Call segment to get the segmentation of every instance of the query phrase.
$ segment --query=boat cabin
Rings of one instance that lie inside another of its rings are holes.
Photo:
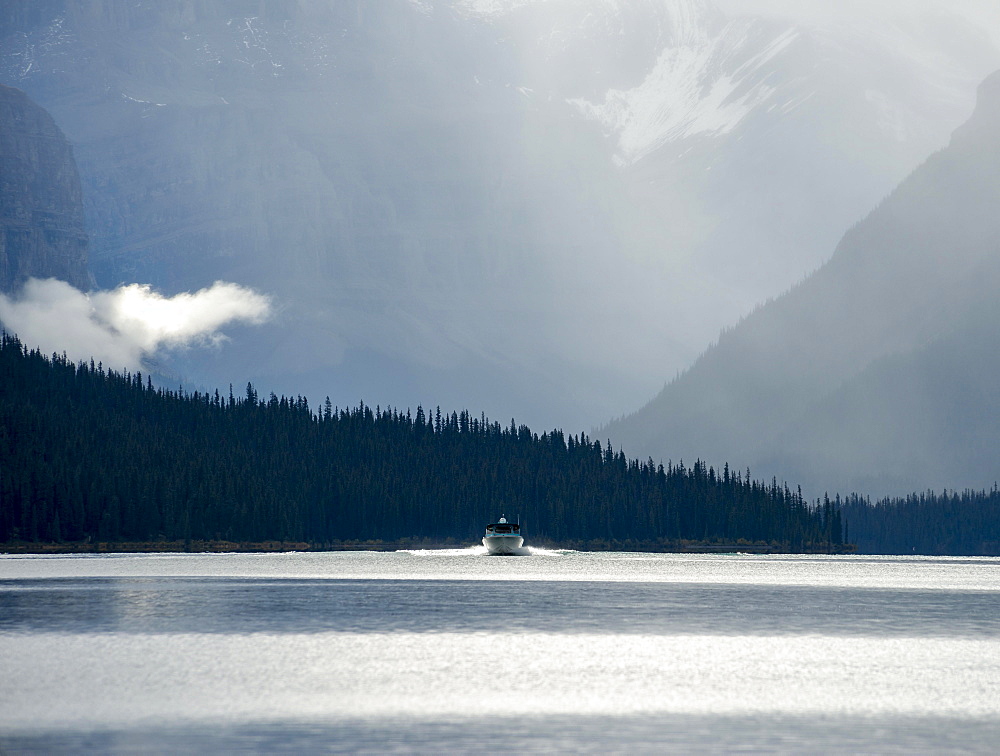
[[[494,534],[498,535],[511,534],[519,534],[520,527],[519,524],[512,523],[508,523],[504,517],[501,517],[498,523],[491,524],[487,525],[486,530],[487,535]]]

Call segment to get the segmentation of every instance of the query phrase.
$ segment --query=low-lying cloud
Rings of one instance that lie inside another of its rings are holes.
[[[13,296],[0,295],[0,321],[8,332],[17,334],[26,347],[39,347],[44,353],[63,352],[74,361],[93,359],[103,361],[108,368],[140,368],[144,359],[162,350],[197,345],[216,345],[227,338],[218,330],[227,324],[238,322],[259,324],[271,317],[272,307],[268,297],[246,287],[220,281],[203,290],[166,297],[146,285],[130,284],[109,291],[81,292],[65,282],[54,279],[28,279],[20,293]]]

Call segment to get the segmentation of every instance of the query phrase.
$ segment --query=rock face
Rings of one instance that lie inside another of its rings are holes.
[[[85,233],[80,181],[70,145],[49,114],[17,89],[0,85],[0,292],[15,291],[27,278],[59,278],[85,291],[91,282],[87,270],[87,237]]]
[[[763,307],[728,332],[689,371],[670,384],[644,409],[604,429],[631,453],[750,466],[755,473],[803,483],[811,493],[857,490],[875,495],[898,494],[929,488],[990,488],[1000,474],[995,452],[1000,416],[1000,304],[1000,213],[1000,75],[997,71],[981,84],[974,116],[955,133],[948,147],[932,156],[861,222],[844,236],[830,262],[785,295]]]

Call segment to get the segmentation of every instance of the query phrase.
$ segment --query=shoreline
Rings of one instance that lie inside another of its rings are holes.
[[[70,555],[79,554],[264,553],[309,552],[429,550],[471,548],[480,544],[449,539],[442,540],[422,539],[407,539],[399,541],[348,541],[316,544],[305,542],[270,540],[258,542],[235,542],[220,540],[85,542],[48,543],[23,541],[0,543],[0,555]],[[812,554],[823,555],[852,554],[857,551],[854,544],[805,544],[794,550],[788,542],[751,542],[743,540],[721,542],[677,540],[642,541],[574,540],[557,543],[543,539],[526,544],[529,548],[533,546],[546,549],[595,552],[614,551],[643,553],[740,554]]]

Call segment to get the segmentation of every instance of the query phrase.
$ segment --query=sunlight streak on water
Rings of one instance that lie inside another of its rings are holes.
[[[933,715],[971,718],[996,715],[1000,692],[1000,646],[994,641],[930,638],[917,645],[907,639],[805,637],[624,636],[612,635],[510,634],[499,633],[391,634],[112,635],[17,636],[4,638],[3,677],[18,682],[18,695],[7,698],[2,717],[5,730],[74,728],[94,721],[117,727],[149,719],[167,721],[244,721],[268,717],[289,718],[566,714],[619,715],[662,713],[701,715],[789,714],[794,715]]]
[[[135,554],[36,556],[0,555],[0,579],[148,576],[204,577],[380,579],[409,580],[527,580],[708,583],[713,584],[826,586],[937,590],[1000,590],[1000,559],[984,557],[864,557],[860,556],[647,554],[640,553],[551,551],[528,546],[529,556],[516,559],[486,558],[485,548],[479,544],[464,548],[386,552],[297,552],[270,554]],[[559,556],[567,558],[532,558]]]

